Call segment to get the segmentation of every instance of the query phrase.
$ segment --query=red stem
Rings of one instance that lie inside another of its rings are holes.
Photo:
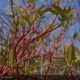
[[[47,34],[48,33],[52,31],[46,31],[53,25],[54,21],[55,23],[56,17],[55,15],[54,18],[52,22],[48,27],[49,28],[40,34],[35,38],[28,43],[26,45],[23,49],[21,55],[20,53],[19,59],[22,57],[25,50],[29,44],[33,42],[38,38],[43,35]],[[54,29],[55,30],[57,27]],[[60,27],[60,26],[59,25],[59,27]]]
[[[28,43],[26,45],[23,49],[22,52],[18,58],[19,59],[21,59],[23,54],[25,50],[29,45],[31,43],[35,41],[35,40],[43,35],[44,35],[60,27],[62,24],[60,24],[60,25],[54,28],[53,29],[46,32],[46,31],[43,33],[39,35],[35,38],[33,39]]]
[[[28,36],[34,32],[34,31],[32,32],[30,32],[30,29],[26,34],[21,36],[17,42],[16,46],[14,47],[18,47],[17,46],[22,39],[26,36]],[[41,22],[41,20],[40,20],[37,27],[36,26],[35,32],[39,27]],[[17,51],[17,53],[18,53],[18,52]]]

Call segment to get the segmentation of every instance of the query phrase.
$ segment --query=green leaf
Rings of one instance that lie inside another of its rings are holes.
[[[74,11],[75,10],[70,8],[66,9],[66,6],[63,10],[63,11],[62,15],[61,13],[62,21],[71,20],[75,19],[72,15],[72,14]]]
[[[62,27],[69,28],[70,27],[72,23],[68,21],[67,22],[63,22]]]
[[[65,21],[69,20],[73,20],[76,19],[72,16],[68,16],[70,17],[63,17],[62,20]]]
[[[76,53],[80,55],[80,48],[79,50],[76,46],[75,49]]]
[[[74,60],[75,58],[75,48],[73,44],[71,46],[71,60]]]
[[[69,28],[70,27],[72,23],[71,22],[67,22],[65,26],[65,28]]]
[[[38,9],[38,14],[42,17],[43,14],[42,9]]]
[[[80,63],[80,58],[79,58],[75,60],[75,63]]]
[[[47,8],[43,10],[43,14],[47,13],[48,12],[52,12],[50,13],[55,14],[55,11],[51,8]]]
[[[32,25],[33,21],[33,19],[31,18],[29,18],[29,25]]]
[[[63,14],[63,10],[58,6],[53,5],[53,10],[54,10],[56,15],[62,14],[61,15]]]
[[[37,1],[35,0],[28,0],[30,3]]]
[[[64,44],[64,56],[67,61],[67,46],[68,45]]]
[[[25,74],[28,74],[30,70],[29,65],[29,61],[26,61],[25,66]]]
[[[75,57],[75,49],[73,43],[70,47],[70,62],[69,60],[71,67],[73,63],[74,65]]]
[[[21,16],[21,18],[19,18],[18,22],[19,20],[19,24],[20,26],[24,25],[25,21],[24,22],[25,18],[24,20]]]
[[[7,14],[8,17],[13,18],[17,15],[15,14]]]
[[[64,45],[64,56],[66,60],[68,68],[69,67],[70,67],[74,64],[75,58],[75,49],[73,44],[68,47],[67,45]]]
[[[66,16],[69,16],[73,14],[74,10],[73,7],[72,9],[68,9],[70,10],[68,15]]]
[[[74,9],[69,7],[70,8],[66,9],[66,6],[63,10],[65,16],[68,17],[72,15],[74,11]]]
[[[70,47],[68,47],[67,50],[66,54],[66,58],[67,66],[70,67],[71,67],[71,60],[70,56],[71,58],[70,51]]]
[[[10,51],[8,59],[9,60],[9,64],[12,65],[13,65],[16,58],[16,53],[14,48]]]
[[[33,74],[38,74],[38,72],[35,68],[35,70],[31,70],[30,73],[30,74],[35,75]]]
[[[56,64],[66,65],[65,66],[67,65],[65,61],[59,61],[61,60],[57,61],[56,60]]]
[[[5,66],[6,62],[3,57],[4,56],[0,55],[0,64],[4,64]]]

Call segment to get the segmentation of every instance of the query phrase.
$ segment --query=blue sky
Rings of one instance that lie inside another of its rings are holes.
[[[0,0],[0,9],[5,10],[7,8],[9,3],[8,4],[8,0]]]

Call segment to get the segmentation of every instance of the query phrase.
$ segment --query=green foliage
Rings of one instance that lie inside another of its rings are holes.
[[[36,61],[31,64],[30,65],[30,61],[26,61],[25,66],[25,71],[24,69],[25,74],[36,74],[37,72],[38,71],[34,69],[37,67],[39,67],[40,63],[40,61],[34,60]],[[24,74],[24,73],[23,72],[23,74]]]
[[[52,47],[51,49],[50,40],[48,40],[50,36],[47,36],[48,33],[50,33],[55,30],[61,26],[63,26],[66,30],[66,28],[70,27],[71,23],[70,21],[74,19],[73,15],[74,9],[69,7],[70,8],[66,8],[66,7],[63,9],[58,5],[53,4],[52,7],[44,7],[36,8],[36,6],[32,3],[36,1],[37,0],[28,0],[29,4],[29,5],[25,7],[26,6],[21,6],[13,5],[14,12],[12,15],[11,13],[7,15],[13,21],[14,19],[14,21],[11,26],[12,31],[10,35],[11,36],[10,39],[12,39],[8,42],[10,42],[10,45],[8,45],[8,48],[4,47],[4,51],[1,53],[7,55],[6,59],[6,63],[3,56],[0,56],[0,64],[6,65],[7,63],[7,66],[13,68],[13,72],[17,71],[15,72],[18,74],[35,74],[40,73],[40,67],[42,66],[40,62],[41,62],[40,59],[41,55],[38,55],[37,59],[35,56],[38,54],[46,54],[48,56],[52,51],[53,45],[54,47],[53,53],[56,53],[58,49],[55,45],[57,45],[58,37],[61,37],[58,35],[57,39],[55,35],[55,39],[53,43]],[[68,47],[65,43],[63,50],[63,55],[64,59],[60,60],[57,60],[55,64],[60,64],[64,66],[71,67],[80,62],[80,59],[76,59],[75,53],[76,53],[80,54],[80,50],[77,48],[72,44],[69,46]],[[52,21],[54,21],[53,24],[51,22],[48,26],[48,22],[45,23],[47,23],[46,28],[47,26],[47,29],[43,28],[45,26],[41,25],[44,21],[44,17],[46,20],[46,15],[44,15],[48,12],[49,12],[53,14],[55,19]],[[77,36],[77,35],[76,32],[73,36],[74,40]],[[57,18],[61,25],[57,24],[57,20],[56,20]],[[48,60],[49,58],[49,57],[43,56]],[[14,47],[13,49],[12,45],[13,47],[12,42],[14,43]],[[25,26],[25,30],[23,30],[24,27],[22,26]],[[41,20],[41,22],[39,25],[39,21]],[[20,32],[15,31],[16,29]],[[47,50],[47,46],[49,47],[48,49]],[[28,33],[28,29],[30,29],[29,31]],[[41,31],[39,30],[40,28],[41,30]],[[37,70],[38,68],[39,70],[39,71]],[[18,57],[21,56],[20,58]],[[38,25],[38,29],[37,27]],[[17,44],[17,46],[15,45]],[[45,44],[45,48],[44,46]],[[45,64],[44,62],[43,64]],[[19,67],[19,71],[18,69]],[[16,49],[15,47],[16,46]],[[31,56],[32,55],[34,56]]]
[[[71,20],[75,19],[72,15],[74,11],[74,9],[69,7],[70,8],[66,9],[66,6],[61,13],[61,16],[59,18],[60,21],[64,21]]]
[[[75,60],[75,63],[80,63],[80,58],[79,58]]]
[[[57,60],[56,63],[57,64],[63,65],[69,68],[72,68],[75,64],[80,63],[80,58],[76,58],[76,54],[75,56],[76,52],[79,53],[80,53],[79,49],[77,48],[72,44],[69,46],[65,44],[64,46],[64,50],[63,55],[64,53],[63,57],[64,55],[64,61],[63,59],[61,60]]]
[[[63,22],[62,27],[69,28],[70,27],[72,23],[68,21],[67,22]]]
[[[25,64],[25,74],[29,74],[30,66],[29,67],[29,62],[28,60]]]
[[[9,63],[9,65],[13,65],[16,59],[16,53],[14,47],[10,52],[8,57]]]
[[[35,0],[28,0],[30,3],[37,1]]]
[[[58,16],[59,21],[63,22],[62,26],[66,28],[70,27],[71,23],[72,24],[69,20],[71,20],[75,19],[72,15],[74,11],[74,9],[69,7],[68,9],[64,8],[63,10],[60,6],[53,5],[53,8],[47,8],[43,10],[43,14],[49,12],[50,12]],[[42,15],[41,14],[41,16],[42,16]],[[65,22],[64,23],[64,21],[65,21]]]
[[[65,61],[59,60],[58,61],[57,59],[56,64],[64,65],[67,66]]]
[[[58,14],[62,15],[63,14],[63,10],[59,7],[61,6],[55,6],[55,3],[53,6],[54,13],[57,15],[60,15]]]
[[[43,13],[42,9],[38,9],[38,13],[42,18]]]
[[[1,64],[6,65],[6,63],[3,56],[1,54],[0,57],[0,65],[3,65]]]
[[[10,13],[12,14],[7,14],[8,18],[9,17],[13,18],[17,15],[15,14]]]
[[[75,49],[73,44],[68,47],[67,45],[64,45],[64,56],[66,60],[66,63],[68,67],[72,67],[74,65],[75,57]]]
[[[53,9],[51,8],[47,8],[43,10],[43,14],[48,13],[46,12],[50,12],[54,14],[55,13]]]

